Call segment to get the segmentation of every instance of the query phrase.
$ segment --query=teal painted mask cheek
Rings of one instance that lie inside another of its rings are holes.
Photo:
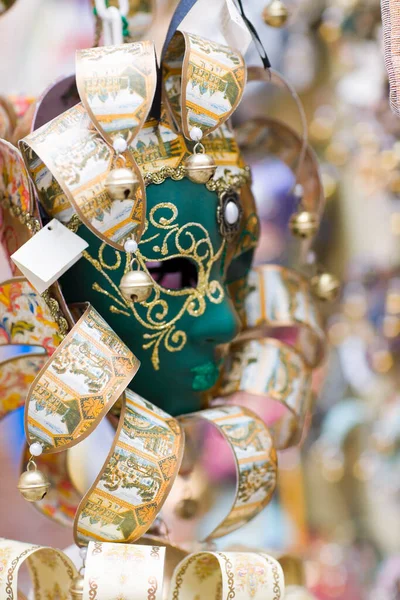
[[[67,303],[89,301],[141,361],[141,368],[129,387],[173,415],[199,410],[202,405],[202,394],[214,386],[220,374],[220,364],[216,354],[217,346],[230,342],[238,332],[240,323],[226,285],[226,277],[230,251],[217,223],[218,195],[202,185],[195,184],[185,179],[178,181],[168,179],[161,186],[151,185],[147,188],[147,225],[139,245],[138,257],[141,269],[147,270],[154,279],[154,287],[147,302],[130,304],[124,300],[119,288],[120,280],[129,267],[130,256],[104,244],[82,225],[78,232],[90,245],[83,258],[62,277],[61,284]]]

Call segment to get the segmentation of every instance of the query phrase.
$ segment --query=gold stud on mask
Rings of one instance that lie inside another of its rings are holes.
[[[205,152],[204,146],[200,142],[203,136],[202,130],[198,127],[193,127],[190,132],[190,136],[193,141],[197,141],[194,147],[193,154],[186,159],[185,163],[186,175],[193,183],[205,184],[212,178],[216,170],[217,166],[213,158]]]

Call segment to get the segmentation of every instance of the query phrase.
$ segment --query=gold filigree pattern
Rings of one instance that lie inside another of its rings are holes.
[[[214,250],[208,231],[201,224],[193,222],[180,225],[177,206],[168,202],[156,204],[149,212],[139,249],[136,256],[141,269],[147,272],[146,262],[157,260],[161,261],[182,256],[190,259],[196,264],[198,275],[198,284],[196,288],[169,290],[154,282],[154,290],[149,300],[141,305],[147,310],[144,317],[134,304],[125,300],[109,273],[120,268],[124,255],[115,249],[115,260],[110,264],[105,262],[103,255],[106,247],[104,242],[100,247],[96,258],[85,250],[82,255],[105,278],[102,283],[96,282],[92,285],[94,290],[110,298],[110,312],[128,317],[133,315],[147,331],[143,335],[143,349],[151,351],[151,360],[155,371],[160,369],[160,346],[170,352],[180,352],[188,342],[186,332],[178,328],[178,323],[185,313],[193,317],[202,316],[206,309],[206,301],[218,304],[223,301],[225,294],[223,287],[218,281],[210,279],[213,266],[223,255],[226,250],[225,239],[218,250]],[[246,167],[234,174],[227,169],[223,176],[206,183],[207,190],[216,192],[220,196],[228,190],[239,189],[251,180],[250,168]],[[145,175],[145,185],[162,184],[166,179],[181,180],[185,175],[185,168],[181,164],[178,168],[166,167]],[[177,314],[171,316],[169,304],[165,296],[181,296],[185,301]],[[124,273],[130,269],[130,255],[125,255]],[[149,224],[158,232],[146,238]]]
[[[109,311],[129,317],[133,315],[147,331],[143,335],[143,350],[151,350],[151,360],[155,371],[161,367],[159,353],[161,345],[169,352],[177,352],[183,349],[187,341],[186,331],[178,329],[178,323],[185,313],[195,318],[204,315],[208,301],[217,305],[223,301],[225,293],[219,281],[211,278],[212,267],[221,257],[226,244],[224,239],[218,250],[214,250],[209,233],[203,225],[193,222],[180,225],[178,220],[179,214],[175,205],[166,202],[157,204],[149,213],[149,221],[157,233],[146,239],[146,226],[136,257],[141,269],[147,272],[146,262],[154,261],[154,252],[159,261],[185,256],[194,262],[197,268],[198,278],[197,287],[174,290],[167,289],[155,282],[152,294],[149,300],[140,305],[145,308],[145,314],[134,304],[124,299],[118,287],[113,281],[108,272],[113,271],[119,267],[123,258],[119,251],[115,249],[115,260],[111,265],[105,262],[103,256],[105,244],[100,245],[96,258],[85,250],[82,255],[103,276],[109,290],[96,282],[92,285],[94,290],[109,297],[112,302]],[[170,307],[166,297],[182,297],[183,305],[175,315],[170,315]],[[130,269],[130,255],[125,255],[124,273]]]

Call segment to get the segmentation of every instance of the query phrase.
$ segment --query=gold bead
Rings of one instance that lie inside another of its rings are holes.
[[[83,596],[84,584],[84,578],[83,576],[79,574],[78,576],[74,578],[69,589],[70,597],[71,595],[71,600],[82,600]]]
[[[289,15],[289,13],[284,3],[280,0],[272,0],[264,9],[262,14],[264,22],[268,25],[272,27],[279,28],[285,25]]]
[[[118,200],[122,201],[134,197],[135,188],[137,185],[139,180],[135,172],[127,168],[118,168],[110,171],[105,182],[105,187],[108,193],[113,200]]]
[[[155,284],[149,274],[144,271],[136,271],[130,270],[122,277],[119,288],[124,298],[131,302],[143,302],[148,299]]]
[[[177,503],[175,509],[175,514],[182,519],[189,520],[194,518],[198,514],[199,504],[197,500],[190,498],[186,498]]]
[[[313,292],[320,300],[325,301],[331,302],[335,300],[338,296],[340,289],[340,283],[338,279],[331,273],[326,272],[314,276],[311,280],[311,287]]]
[[[18,488],[23,497],[30,502],[36,502],[42,500],[47,493],[50,487],[50,484],[46,476],[40,471],[36,469],[30,469],[28,465],[27,470],[21,474],[18,484]]]
[[[208,182],[214,174],[217,166],[214,160],[210,155],[203,153],[195,153],[188,157],[185,162],[186,176],[194,183],[204,184]]]
[[[304,238],[310,238],[314,236],[318,229],[319,223],[317,216],[313,213],[306,211],[301,211],[301,212],[293,214],[290,219],[289,224],[290,229],[293,235],[297,237]]]

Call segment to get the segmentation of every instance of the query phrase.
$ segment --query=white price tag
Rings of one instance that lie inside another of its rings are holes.
[[[88,243],[71,231],[56,219],[54,219],[43,228],[10,257],[16,265],[40,294],[44,291],[81,258],[83,250],[88,247]]]
[[[230,46],[234,48],[243,54],[246,52],[252,40],[251,35],[233,1],[234,0],[213,0],[212,5],[212,15],[210,11],[210,0],[198,0],[179,25],[179,30],[204,37],[218,43]]]

